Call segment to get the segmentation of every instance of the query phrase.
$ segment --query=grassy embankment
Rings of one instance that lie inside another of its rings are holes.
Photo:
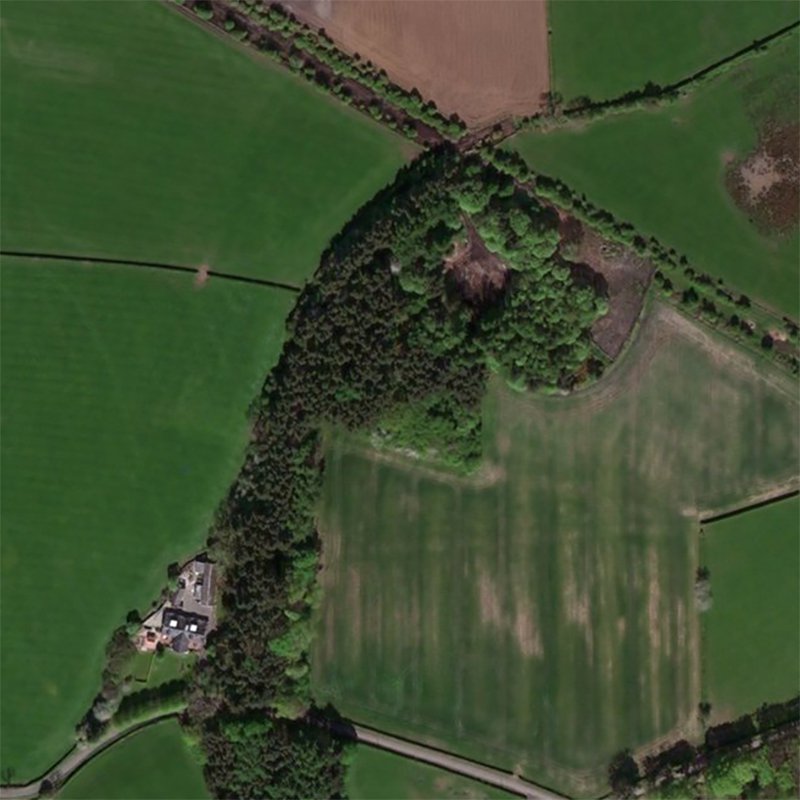
[[[612,753],[691,729],[700,697],[699,621],[693,605],[692,587],[697,564],[696,509],[733,502],[759,487],[791,476],[797,467],[798,408],[791,380],[659,305],[622,361],[595,387],[569,398],[543,398],[514,393],[495,383],[486,408],[486,468],[471,481],[398,458],[389,460],[336,436],[331,443],[321,517],[325,540],[324,597],[312,661],[316,691],[353,719],[424,740],[511,769],[577,796],[601,792]]]
[[[744,63],[676,103],[650,110],[639,110],[557,128],[520,134],[512,142],[533,170],[561,179],[596,205],[633,224],[646,236],[654,235],[666,245],[686,254],[696,269],[724,279],[731,286],[796,318],[800,283],[796,260],[800,238],[796,229],[780,236],[762,233],[733,202],[726,187],[727,163],[745,158],[756,147],[760,130],[767,124],[796,122],[798,109],[797,32],[764,55]]]
[[[63,800],[162,800],[167,797],[173,800],[203,800],[209,796],[203,781],[201,766],[193,757],[183,738],[179,724],[174,720],[167,720],[136,733],[102,753],[79,771],[57,796]]]
[[[710,571],[713,605],[703,618],[704,658],[704,691],[716,718],[729,718],[752,711],[762,703],[786,700],[800,692],[800,501],[797,497],[705,526],[700,557]]]
[[[790,0],[747,2],[736,0],[716,0],[712,2],[667,2],[663,0],[593,0],[581,2],[553,0],[548,3],[553,88],[567,101],[586,95],[594,101],[607,100],[643,86],[648,81],[662,86],[674,83],[704,68],[797,20],[797,5]]]

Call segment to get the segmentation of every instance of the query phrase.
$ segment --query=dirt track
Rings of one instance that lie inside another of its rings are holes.
[[[355,52],[386,70],[390,78],[406,89],[417,88],[425,98],[433,99],[445,116],[456,112],[471,127],[486,125],[513,114],[531,114],[539,109],[541,94],[549,90],[549,65],[546,8],[544,0],[489,0],[418,2],[411,0],[382,0],[378,2],[361,2],[357,0],[291,0],[286,4],[303,20],[316,27],[322,27],[346,51]]]

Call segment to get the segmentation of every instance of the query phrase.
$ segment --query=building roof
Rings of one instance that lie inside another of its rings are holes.
[[[171,640],[171,646],[174,651],[180,653],[186,653],[189,649],[189,639],[183,632]]]
[[[203,615],[186,612],[180,609],[172,608],[164,609],[162,631],[167,634],[186,631],[201,636],[205,634],[209,622],[209,618]]]

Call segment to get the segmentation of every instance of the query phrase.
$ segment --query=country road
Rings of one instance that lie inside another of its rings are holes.
[[[74,748],[68,752],[65,757],[43,775],[27,784],[21,785],[0,786],[0,800],[23,800],[27,798],[34,798],[38,796],[42,781],[49,780],[53,783],[63,783],[82,766],[88,761],[122,739],[140,730],[170,718],[179,716],[177,712],[167,712],[138,722],[124,729],[111,731],[84,749]]]
[[[421,744],[403,739],[353,723],[352,728],[358,741],[364,744],[386,750],[402,756],[433,765],[533,800],[564,800],[564,796],[527,781],[516,775],[485,765]]]
[[[355,724],[331,726],[335,732],[369,746],[389,751],[401,756],[442,768],[449,771],[533,800],[565,800],[563,796],[527,781],[513,774],[482,764],[418,743],[399,738],[383,732]],[[37,797],[43,780],[49,780],[54,783],[64,783],[81,767],[91,759],[121,740],[147,727],[178,715],[171,711],[134,724],[127,728],[111,732],[84,749],[73,748],[66,756],[46,773],[35,780],[25,785],[0,787],[0,800],[25,800]]]

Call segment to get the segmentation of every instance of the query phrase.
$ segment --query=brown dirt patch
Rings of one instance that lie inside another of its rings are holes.
[[[199,289],[203,287],[207,282],[209,278],[209,266],[204,264],[200,266],[197,270],[194,280],[194,286]]]
[[[726,176],[726,185],[735,202],[761,230],[767,233],[782,233],[797,226],[800,215],[800,124],[794,123],[787,125],[768,124],[761,132],[757,149],[741,161],[731,163]]]
[[[639,316],[654,270],[653,265],[646,259],[638,255],[631,249],[605,239],[590,228],[572,217],[561,221],[562,249],[566,247],[570,260],[579,262],[602,276],[605,282],[609,309],[607,314],[595,322],[590,331],[595,342],[612,360],[617,357],[630,334]]]
[[[493,302],[503,293],[508,279],[508,270],[500,258],[488,249],[470,221],[465,218],[464,222],[467,233],[466,239],[456,243],[454,253],[443,262],[446,278],[455,285],[459,293],[470,303],[480,306]]]
[[[446,116],[456,112],[471,128],[486,125],[512,114],[530,114],[540,109],[542,93],[549,91],[548,33],[545,0],[485,0],[424,2],[420,0],[292,0],[286,4],[305,22],[324,29],[340,47],[386,70],[389,78],[407,90],[417,88],[425,99],[432,99]]]

